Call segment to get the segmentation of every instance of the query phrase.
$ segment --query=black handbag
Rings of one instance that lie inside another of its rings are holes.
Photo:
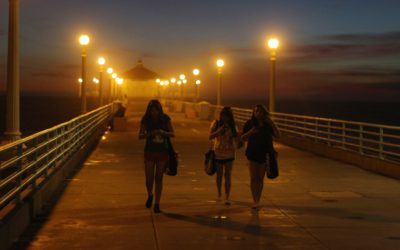
[[[168,160],[165,173],[168,175],[172,176],[176,176],[177,175],[178,159],[178,153],[176,153],[171,142],[170,138],[167,138],[169,160]]]
[[[216,162],[215,161],[215,154],[214,150],[210,150],[206,153],[205,154],[204,169],[206,173],[206,174],[211,176],[215,174],[217,170]]]
[[[277,157],[278,153],[276,151],[272,151],[274,152],[268,154],[268,159],[267,164],[266,175],[268,179],[274,179],[278,177],[279,175],[279,171]]]

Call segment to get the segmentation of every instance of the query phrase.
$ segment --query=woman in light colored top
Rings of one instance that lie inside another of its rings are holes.
[[[223,175],[225,178],[225,197],[226,199],[225,204],[230,205],[229,199],[231,187],[231,176],[233,163],[235,159],[235,147],[238,136],[237,130],[234,119],[232,111],[230,107],[224,107],[220,113],[220,119],[213,121],[210,131],[209,139],[213,141],[213,149],[215,153],[217,168],[216,182],[218,191],[218,199],[221,199],[222,195],[222,183]]]
[[[146,112],[142,118],[139,134],[139,139],[146,139],[144,151],[146,185],[148,196],[146,203],[146,207],[149,208],[152,206],[153,198],[153,184],[155,180],[155,196],[154,213],[160,213],[160,209],[159,205],[162,193],[163,177],[168,159],[169,159],[168,150],[168,137],[174,137],[174,131],[172,126],[170,117],[164,113],[161,105],[158,100],[151,100],[148,105]]]
[[[241,139],[242,142],[247,141],[246,155],[248,162],[250,175],[251,191],[254,203],[253,205],[253,209],[258,209],[260,200],[262,194],[264,178],[269,158],[271,154],[276,154],[273,145],[273,137],[277,137],[281,136],[277,127],[270,117],[267,109],[265,106],[258,104],[253,110],[252,118],[245,123],[242,134]]]

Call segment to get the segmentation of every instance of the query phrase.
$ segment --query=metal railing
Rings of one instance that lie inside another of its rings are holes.
[[[400,163],[400,126],[393,126],[360,122],[342,120],[290,114],[276,112],[271,114],[273,119],[281,132],[289,136],[297,137],[328,145],[328,146],[354,152],[363,155],[372,157],[391,162]],[[252,116],[252,109],[232,108],[237,124],[242,126]],[[211,104],[210,113],[211,118],[214,113],[222,108]]]
[[[11,143],[4,146],[0,147],[0,210],[14,201],[20,202],[25,193],[33,190],[54,171],[60,167],[64,163],[87,142],[98,129],[105,127],[113,112],[113,104],[109,104],[93,111],[56,126]]]

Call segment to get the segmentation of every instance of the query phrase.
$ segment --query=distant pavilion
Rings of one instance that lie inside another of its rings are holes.
[[[157,91],[158,87],[156,81],[157,78],[160,78],[160,75],[149,69],[143,66],[143,60],[138,60],[137,65],[133,68],[122,74],[122,76],[124,79],[124,89],[129,98],[136,97],[144,97],[144,98],[157,96]]]

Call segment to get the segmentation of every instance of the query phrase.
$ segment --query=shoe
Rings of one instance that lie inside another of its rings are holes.
[[[150,208],[152,205],[153,198],[153,194],[150,194],[148,197],[147,201],[146,202],[146,208]]]
[[[159,204],[155,204],[153,209],[154,211],[154,213],[160,213],[161,211],[159,207]]]
[[[225,205],[229,205],[227,206],[231,205],[231,202],[228,200],[226,200],[225,203]]]

